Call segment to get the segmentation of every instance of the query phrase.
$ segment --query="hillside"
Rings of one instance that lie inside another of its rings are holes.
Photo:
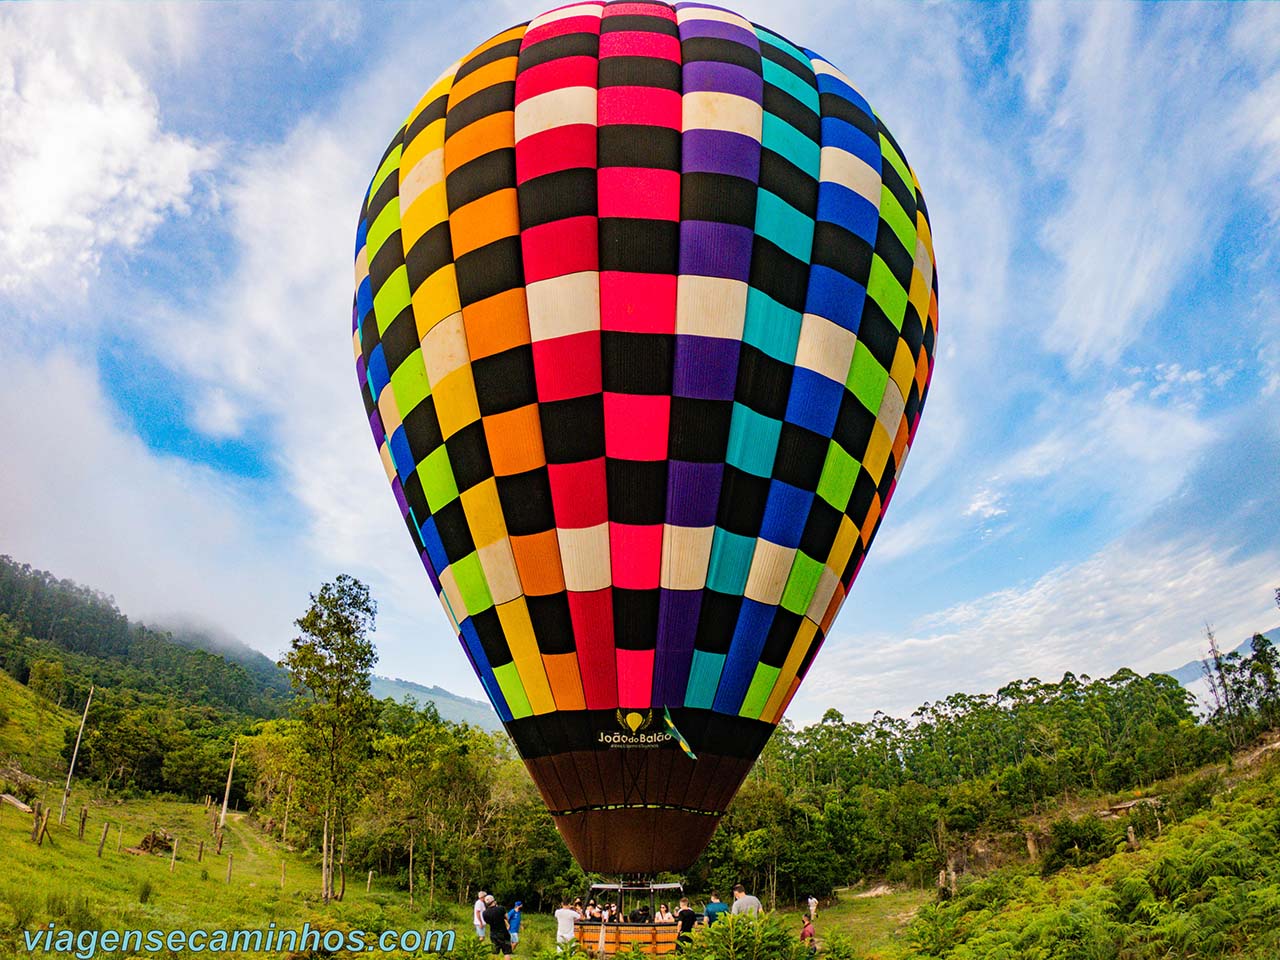
[[[236,638],[210,627],[182,622],[173,622],[157,627],[176,643],[220,656],[243,667],[264,690],[269,690],[286,699],[290,696],[291,689],[287,673],[271,658]]]
[[[265,717],[282,715],[288,704],[287,687],[265,683],[242,665],[218,653],[177,642],[168,632],[157,631],[141,623],[131,622],[108,595],[6,557],[0,555],[0,667],[21,682],[29,682],[33,669],[40,669],[48,698],[56,703],[82,703],[91,684],[129,691],[158,705],[167,702],[186,703],[242,716]]]
[[[1274,960],[1280,950],[1280,834],[1276,829],[1280,783],[1280,757],[1272,745],[1237,756],[1232,783],[1223,783],[1211,769],[1185,780],[1162,807],[1165,823],[1149,813],[1137,827],[1133,846],[1124,839],[1125,822],[1109,825],[1088,817],[1055,823],[1054,844],[1038,870],[1026,865],[963,882],[955,900],[923,907],[893,944],[866,954],[868,960],[979,960],[998,957],[1094,958],[1178,958]],[[1054,854],[1065,858],[1054,870]],[[1174,807],[1184,804],[1183,817]]]
[[[437,686],[426,686],[407,680],[374,675],[370,689],[377,699],[391,698],[400,702],[415,701],[420,707],[432,702],[443,719],[456,723],[467,723],[485,730],[497,731],[503,727],[489,703],[459,696]]]
[[[66,766],[61,756],[67,729],[74,730],[80,720],[78,716],[49,702],[15,680],[0,670],[0,792],[13,792],[19,785],[15,780],[22,780],[15,771],[49,781],[65,776]]]
[[[90,684],[134,691],[139,695],[249,717],[277,717],[286,713],[293,695],[287,673],[270,657],[214,627],[177,620],[155,625],[133,622],[117,608],[112,597],[0,555],[0,668],[22,683],[28,682],[33,663],[59,664],[62,689],[51,696],[55,702],[82,703]],[[372,689],[374,697],[434,704],[443,719],[491,730],[500,730],[501,724],[489,704],[408,680],[375,677]]]
[[[458,723],[468,723],[486,730],[500,730],[501,724],[491,705],[486,702],[461,696],[438,686],[427,686],[410,680],[373,675],[370,692],[377,699],[392,699],[402,703],[412,701],[420,705],[433,704],[443,719]],[[174,642],[220,655],[242,666],[265,687],[286,696],[291,691],[287,674],[275,661],[235,638],[212,629],[191,624],[174,623],[165,625]]]

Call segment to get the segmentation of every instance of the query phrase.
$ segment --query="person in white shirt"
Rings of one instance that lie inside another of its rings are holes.
[[[819,904],[817,898],[811,895],[808,899],[809,915],[811,918],[816,920],[817,912]]]
[[[575,939],[574,923],[580,918],[578,914],[565,899],[554,915],[557,924],[556,941],[558,946],[569,943]]]
[[[747,914],[758,915],[762,910],[762,906],[758,898],[745,892],[745,888],[740,884],[734,886],[733,891],[734,902],[731,908],[731,914]]]
[[[477,937],[481,939],[485,938],[485,924],[483,918],[483,912],[486,907],[486,891],[480,890],[473,906],[473,924]]]

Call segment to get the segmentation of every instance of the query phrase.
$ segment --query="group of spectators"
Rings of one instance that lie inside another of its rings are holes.
[[[710,900],[701,914],[693,910],[688,898],[680,898],[677,911],[673,913],[667,903],[661,903],[652,915],[648,904],[641,904],[625,917],[616,903],[599,904],[592,898],[584,904],[581,899],[565,900],[555,914],[557,925],[557,944],[564,944],[575,939],[575,924],[581,921],[601,923],[664,924],[679,925],[678,941],[687,941],[698,923],[713,924],[724,912],[758,914],[763,908],[758,898],[747,893],[741,884],[733,888],[733,907],[721,901],[717,893],[711,892]]]
[[[643,903],[624,917],[617,903],[600,903],[591,898],[584,904],[581,899],[564,900],[554,914],[557,926],[556,941],[559,946],[575,940],[575,924],[582,921],[597,923],[669,924],[678,925],[677,943],[687,942],[697,924],[712,925],[725,913],[758,915],[762,910],[761,902],[740,884],[733,887],[733,904],[723,903],[715,891],[701,914],[691,909],[689,898],[680,898],[676,912],[672,912],[667,903],[659,904],[657,911],[651,914],[649,906]],[[516,901],[509,910],[491,894],[480,889],[473,907],[473,923],[477,938],[483,939],[487,933],[497,953],[510,956],[519,940],[523,901]],[[810,896],[800,938],[812,945],[814,941],[813,921],[816,917],[818,902]]]

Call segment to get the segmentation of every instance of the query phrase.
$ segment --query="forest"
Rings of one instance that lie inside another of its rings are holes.
[[[909,928],[920,957],[1038,956],[1009,947],[1026,928],[997,919],[1014,902],[1080,892],[1078,871],[1158,838],[1180,837],[1180,853],[1129,867],[1080,910],[1097,912],[1116,944],[1135,917],[1147,924],[1150,943],[1176,940],[1183,912],[1212,901],[1223,937],[1239,936],[1257,909],[1262,874],[1277,871],[1277,812],[1260,785],[1247,797],[1231,797],[1242,817],[1222,834],[1179,827],[1210,810],[1227,787],[1220,774],[1203,772],[1280,727],[1280,658],[1268,638],[1256,635],[1248,652],[1222,654],[1210,633],[1205,664],[1213,708],[1200,717],[1188,692],[1170,676],[1122,670],[1104,679],[1068,673],[1056,681],[1014,680],[991,695],[955,694],[898,718],[879,713],[867,722],[849,721],[832,709],[815,725],[780,725],[705,852],[683,881],[695,896],[742,881],[772,907],[875,881],[937,890],[938,904],[921,912]],[[108,597],[5,559],[0,566],[0,664],[44,699],[78,711],[96,684],[76,773],[122,795],[221,796],[234,743],[238,754],[230,802],[250,811],[260,830],[320,860],[323,901],[343,899],[347,886],[371,870],[415,891],[428,916],[446,917],[474,894],[479,877],[498,896],[542,912],[591,881],[574,865],[506,735],[444,721],[432,706],[374,700],[368,690],[376,652],[369,638],[377,608],[364,585],[346,575],[322,586],[298,620],[298,634],[281,661],[293,691],[265,683],[240,666],[129,621]],[[1147,799],[1108,819],[1078,811],[1115,794]],[[1254,893],[1236,891],[1226,879],[1193,904],[1187,891],[1202,888],[1219,865]],[[1227,955],[1141,951],[1125,957]],[[0,791],[22,793],[22,783],[0,783]],[[74,731],[69,730],[63,759],[70,759]]]

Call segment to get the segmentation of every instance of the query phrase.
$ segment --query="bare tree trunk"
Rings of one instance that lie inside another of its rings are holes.
[[[290,811],[294,785],[294,781],[291,776],[287,796],[281,840],[286,843],[287,837]]]
[[[340,884],[338,893],[336,897],[337,901],[342,901],[345,895],[345,885],[346,881],[345,866],[346,830],[346,822],[344,816],[341,821],[342,829],[342,841],[339,859],[339,866]]]
[[[326,806],[322,830],[322,900],[327,906],[330,898],[330,886],[329,869],[330,865],[329,854],[329,811]]]

